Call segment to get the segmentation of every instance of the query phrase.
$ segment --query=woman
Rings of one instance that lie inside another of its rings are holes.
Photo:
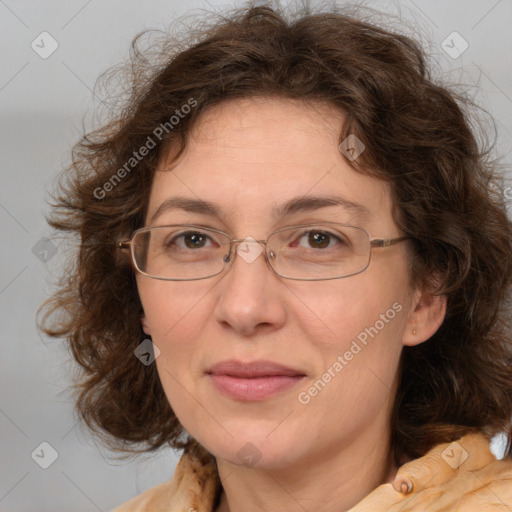
[[[291,21],[268,7],[242,9],[196,34],[197,41],[177,53],[164,43],[155,68],[135,51],[131,97],[119,118],[84,138],[77,146],[51,225],[81,235],[79,261],[47,306],[46,333],[68,338],[75,358],[84,370],[76,406],[89,426],[125,450],[144,451],[167,445],[185,450],[173,479],[116,509],[121,511],[385,510],[508,510],[512,507],[510,458],[497,462],[488,451],[489,436],[506,431],[510,454],[512,377],[511,332],[507,320],[512,264],[512,227],[493,181],[493,168],[477,145],[461,100],[431,79],[420,47],[408,38],[337,13],[310,15]]]

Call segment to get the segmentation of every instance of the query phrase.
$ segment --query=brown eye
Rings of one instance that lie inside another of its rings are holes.
[[[190,233],[188,234],[182,235],[185,242],[185,244],[188,248],[192,248],[203,247],[208,237],[206,235],[199,233]]]
[[[296,241],[291,245],[295,247],[299,246],[312,249],[322,249],[331,248],[337,245],[343,245],[343,240],[332,233],[320,230],[309,230],[309,231],[302,233]]]
[[[310,232],[308,237],[308,241],[311,246],[315,248],[323,248],[328,247],[331,238],[329,234],[324,233],[320,232]]]
[[[186,249],[199,249],[205,247],[209,241],[211,242],[210,238],[207,234],[197,231],[189,231],[172,236],[172,238],[165,243],[166,247],[170,247],[175,246],[179,248]]]

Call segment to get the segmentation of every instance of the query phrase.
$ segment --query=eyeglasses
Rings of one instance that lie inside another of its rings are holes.
[[[131,259],[137,271],[151,278],[174,281],[197,280],[209,278],[222,273],[234,260],[234,249],[247,263],[251,263],[264,251],[269,265],[278,276],[288,279],[310,281],[344,278],[363,272],[369,265],[372,248],[387,248],[410,237],[404,236],[392,239],[372,239],[363,228],[332,222],[323,222],[285,227],[274,232],[265,240],[256,240],[250,236],[244,239],[231,239],[228,234],[218,230],[195,225],[170,225],[142,228],[135,231],[130,240],[119,241],[118,248],[130,249]]]

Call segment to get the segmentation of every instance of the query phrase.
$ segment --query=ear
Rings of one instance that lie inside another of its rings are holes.
[[[444,320],[446,312],[446,297],[433,294],[425,290],[415,290],[411,306],[411,311],[402,340],[403,345],[410,346],[415,346],[429,339],[439,328]]]
[[[141,322],[142,328],[145,334],[151,336],[151,330],[147,318],[144,316],[141,317]]]

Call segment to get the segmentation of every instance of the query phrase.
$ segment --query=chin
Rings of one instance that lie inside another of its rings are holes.
[[[199,434],[196,438],[204,447],[218,459],[224,460],[234,465],[250,468],[258,468],[270,470],[275,470],[287,467],[297,459],[297,446],[303,446],[304,440],[296,439],[291,433],[284,430],[278,436],[276,432],[269,434],[276,427],[275,422],[270,429],[265,423],[265,428],[257,429],[252,425],[245,429],[241,429],[239,435],[232,432],[232,436],[224,432],[220,438],[212,439],[209,435],[203,436]]]

